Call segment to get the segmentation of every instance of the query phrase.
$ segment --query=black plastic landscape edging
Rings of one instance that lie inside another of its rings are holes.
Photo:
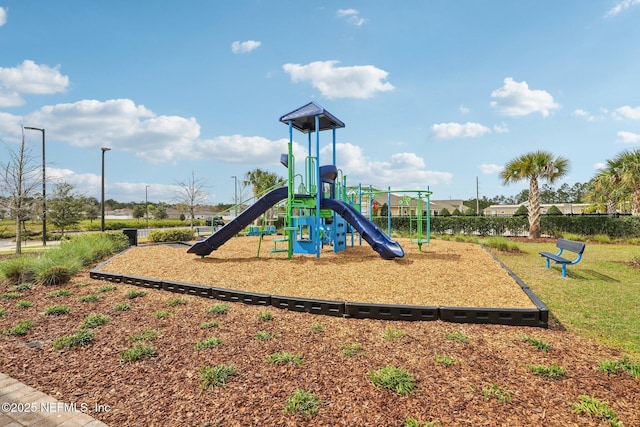
[[[123,283],[141,287],[231,302],[240,302],[245,304],[267,306],[299,312],[348,318],[365,319],[417,321],[430,321],[439,320],[457,323],[494,324],[517,326],[526,326],[548,328],[549,310],[527,285],[485,247],[485,249],[516,282],[535,305],[536,309],[432,306],[421,306],[356,302],[346,302],[264,294],[164,280],[102,272],[101,267],[109,262],[102,263],[89,272],[90,278],[117,283]]]

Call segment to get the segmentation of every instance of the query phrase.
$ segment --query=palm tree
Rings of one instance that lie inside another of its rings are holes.
[[[632,216],[640,216],[640,148],[632,151],[626,150],[620,153],[608,162],[608,168],[621,189],[632,192],[631,211]]]
[[[618,176],[614,173],[614,166],[612,160],[607,160],[607,167],[601,170],[589,183],[589,190],[585,197],[588,202],[599,204],[605,204],[607,214],[612,215],[617,213],[617,207],[618,201],[622,200],[628,196],[629,192],[621,187]]]
[[[557,180],[565,176],[568,171],[569,165],[569,160],[563,157],[558,157],[554,158],[552,153],[545,151],[538,151],[527,153],[508,162],[502,172],[501,177],[504,185],[525,180],[529,180],[529,195],[528,199],[529,205],[529,238],[536,238],[540,237],[540,195],[538,181],[543,180],[553,183]]]
[[[286,180],[274,173],[262,170],[258,168],[246,173],[245,176],[244,185],[252,185],[253,187],[254,196],[257,198],[265,194],[269,190],[277,186],[281,186],[285,184]],[[267,211],[267,219],[272,219],[274,216],[274,209],[272,208]],[[256,224],[259,224],[259,219],[256,219]]]

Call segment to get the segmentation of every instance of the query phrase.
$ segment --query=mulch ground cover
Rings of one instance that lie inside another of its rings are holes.
[[[526,426],[609,425],[604,418],[575,412],[581,396],[588,396],[606,404],[624,426],[640,425],[640,381],[622,370],[607,373],[598,368],[601,361],[622,361],[618,352],[570,333],[554,322],[549,329],[491,325],[454,324],[440,321],[414,322],[338,318],[228,302],[226,314],[212,314],[219,301],[91,280],[86,270],[64,285],[50,287],[34,284],[30,289],[12,290],[7,283],[0,285],[0,295],[21,293],[0,299],[0,331],[0,370],[60,400],[96,409],[90,414],[112,426],[402,426],[408,418],[444,426]],[[206,258],[185,256],[186,249],[164,248],[162,254],[144,247],[130,249],[101,268],[112,269],[129,257],[151,269],[118,272],[192,283],[186,275],[210,268],[207,284],[221,286],[221,270],[229,270],[228,286],[243,285],[248,267],[275,279],[274,284],[314,295],[306,286],[312,276],[324,277],[325,288],[341,287],[339,294],[325,294],[334,299],[353,288],[360,292],[342,298],[386,298],[385,302],[438,305],[425,290],[416,300],[408,300],[416,292],[397,289],[403,285],[444,286],[433,295],[447,294],[439,298],[479,301],[492,291],[488,286],[465,288],[474,284],[465,271],[477,278],[492,267],[492,259],[474,251],[475,245],[440,242],[424,246],[422,255],[403,242],[407,256],[399,261],[384,261],[368,247],[352,248],[343,254],[299,258],[287,261],[265,251],[256,259],[256,243],[239,237],[237,244],[248,243],[248,248],[234,247],[233,240]],[[390,366],[404,370],[415,380],[415,389],[406,395],[378,386],[371,381],[371,373]],[[93,341],[61,350],[54,348],[57,339],[78,333],[90,314],[106,314],[106,322],[88,329],[96,333]],[[311,392],[320,402],[314,416],[285,412],[289,398],[299,389]],[[233,366],[235,372],[224,385],[203,389],[202,367]],[[142,343],[153,348],[150,355],[130,362],[124,353]],[[338,263],[345,263],[349,282],[338,283],[321,268],[338,270]],[[553,378],[533,372],[535,367],[564,368],[564,374]],[[13,335],[7,332],[26,319],[32,322],[25,335]],[[59,315],[44,314],[51,305],[69,306],[69,313]],[[295,355],[293,363],[273,363],[273,355]],[[528,303],[519,296],[505,304]],[[517,284],[505,282],[505,289],[512,286],[520,296]],[[284,277],[280,265],[296,279]],[[52,292],[67,289],[58,296]]]

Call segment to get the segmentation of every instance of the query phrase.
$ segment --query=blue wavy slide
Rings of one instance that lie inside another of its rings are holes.
[[[205,240],[197,242],[188,249],[186,253],[195,253],[196,255],[203,256],[209,255],[212,251],[216,250],[225,243],[232,237],[242,231],[256,219],[271,207],[280,201],[286,199],[288,194],[288,189],[286,185],[275,189],[267,193],[239,215]]]
[[[384,259],[402,258],[404,255],[404,251],[400,244],[392,240],[375,225],[365,217],[352,206],[339,200],[331,199],[321,199],[321,207],[330,209],[334,211],[344,218],[349,224],[355,228],[369,245]]]
[[[206,239],[195,243],[186,251],[200,256],[205,256],[216,250],[234,236],[242,231],[267,210],[278,202],[287,198],[288,188],[284,186],[275,189],[266,194],[234,219]],[[357,230],[369,245],[385,259],[401,258],[405,255],[402,247],[396,242],[390,239],[376,226],[349,204],[333,199],[321,199],[321,206],[332,210],[340,215]]]

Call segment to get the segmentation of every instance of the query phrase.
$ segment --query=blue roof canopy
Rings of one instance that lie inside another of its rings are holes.
[[[281,117],[280,121],[288,125],[290,120],[292,122],[292,126],[299,131],[304,133],[308,133],[316,131],[315,127],[316,125],[315,117],[319,115],[319,131],[345,127],[345,124],[322,107],[314,102],[309,103]]]

